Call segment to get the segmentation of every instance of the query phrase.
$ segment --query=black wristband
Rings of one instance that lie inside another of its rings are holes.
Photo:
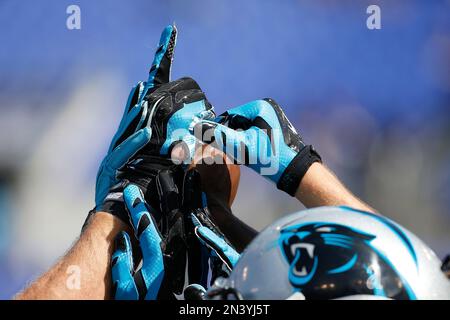
[[[122,199],[122,201],[115,201],[111,200],[109,201],[105,201],[101,209],[94,208],[90,210],[85,220],[81,229],[82,234],[86,228],[89,224],[92,217],[98,212],[105,212],[117,217],[118,218],[127,225],[131,227],[131,223],[129,219],[128,213],[125,208],[125,204]]]
[[[320,162],[322,161],[320,156],[310,144],[301,149],[297,155],[293,159],[288,166],[280,178],[277,184],[277,188],[287,193],[292,196],[295,196],[296,191],[303,177],[306,173],[311,165],[315,162]]]

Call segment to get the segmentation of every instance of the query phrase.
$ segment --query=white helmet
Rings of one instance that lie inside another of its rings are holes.
[[[282,218],[267,228],[254,239],[244,252],[228,278],[220,278],[208,292],[209,297],[226,296],[232,292],[236,298],[251,299],[392,299],[450,299],[450,282],[441,270],[441,262],[430,248],[413,234],[387,218],[374,214],[345,207],[323,207],[298,212]]]

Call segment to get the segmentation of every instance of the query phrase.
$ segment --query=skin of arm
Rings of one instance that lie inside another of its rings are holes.
[[[128,227],[119,219],[108,213],[102,212],[98,212],[90,218],[89,223],[71,249],[45,273],[32,283],[25,289],[14,297],[17,299],[51,299],[109,299],[111,290],[110,260],[113,250],[114,238],[118,232],[124,230],[129,232]],[[79,270],[79,288],[68,285],[69,277],[74,276],[69,270]]]
[[[321,163],[315,162],[310,167],[301,181],[295,195],[296,198],[308,208],[323,206],[349,206],[361,210],[376,213],[375,210],[351,193],[339,180],[333,172]]]

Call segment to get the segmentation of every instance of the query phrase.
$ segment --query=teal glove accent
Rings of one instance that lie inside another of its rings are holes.
[[[206,246],[216,254],[225,264],[231,271],[237,262],[239,260],[240,254],[233,249],[224,239],[210,229],[202,225],[199,219],[193,214],[191,214],[191,219],[195,227],[194,231],[196,235],[202,244]]]
[[[104,158],[100,166],[97,174],[95,199],[96,205],[96,211],[101,210],[101,206],[111,187],[117,183],[118,181],[116,177],[117,170],[124,166],[132,156],[149,142],[151,137],[151,129],[145,128],[134,133],[123,142],[115,148]]]
[[[113,292],[113,297],[117,300],[139,300],[139,293],[137,287],[133,278],[134,268],[131,245],[129,235],[123,231],[116,236],[115,243],[115,251],[112,256],[112,270]]]
[[[116,238],[116,246],[115,251],[112,256],[112,268],[113,294],[116,299],[129,299],[133,300],[140,299],[152,300],[156,299],[164,276],[164,269],[163,256],[161,248],[162,239],[149,212],[142,193],[140,189],[135,185],[130,184],[125,189],[123,193],[125,203],[129,213],[135,235],[139,241],[139,245],[142,251],[142,267],[138,270],[134,271],[132,251],[129,237],[126,232],[121,232]]]

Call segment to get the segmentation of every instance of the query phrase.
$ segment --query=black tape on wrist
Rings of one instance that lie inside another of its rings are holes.
[[[311,165],[316,162],[322,162],[320,155],[317,152],[312,146],[313,145],[308,145],[303,148],[293,159],[285,170],[277,184],[277,188],[287,193],[292,196],[295,196],[295,194],[303,177],[306,173]]]

